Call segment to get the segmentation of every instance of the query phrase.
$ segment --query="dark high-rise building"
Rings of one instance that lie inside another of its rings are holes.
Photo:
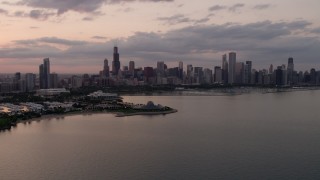
[[[183,77],[183,63],[181,60],[179,63],[179,76],[178,76],[182,81]]]
[[[236,53],[234,52],[230,52],[229,55],[229,64],[228,83],[230,84],[234,84],[236,81]]]
[[[26,82],[26,90],[27,92],[31,92],[33,91],[35,87],[35,83],[36,75],[31,73],[27,73],[25,76]]]
[[[278,66],[276,70],[275,71],[276,80],[275,81],[276,85],[280,86],[285,84],[284,79],[284,75],[283,66]]]
[[[42,63],[39,67],[39,85],[40,89],[44,89],[45,86],[43,85],[45,84],[44,81],[44,72],[43,68],[44,70],[44,66]]]
[[[114,47],[113,61],[112,64],[112,74],[116,76],[117,75],[119,74],[120,66],[121,66],[120,61],[120,56],[118,51],[118,47]]]
[[[310,83],[312,84],[316,84],[316,78],[317,80],[316,75],[316,71],[313,67],[310,71]]]
[[[244,69],[244,83],[247,84],[251,84],[252,82],[251,83],[252,69],[252,61],[246,61],[246,63]]]
[[[109,73],[110,69],[109,71],[108,59],[105,59],[104,62],[103,74],[105,77],[109,77]]]
[[[50,63],[49,58],[47,58],[43,60],[44,62],[44,70],[43,68],[44,72],[44,77],[45,81],[44,79],[45,85],[45,89],[49,89],[50,87]]]
[[[293,78],[294,66],[293,59],[291,56],[288,60],[287,74],[287,78],[288,82],[289,85],[293,83]]]
[[[225,53],[222,57],[222,79],[223,83],[227,84],[228,82],[228,67],[227,56]]]
[[[58,88],[58,74],[54,73],[53,73],[51,74],[50,75],[50,87],[53,88]]]
[[[39,75],[40,85],[40,89],[49,89],[50,87],[50,63],[49,58],[45,58],[43,61],[44,63],[39,66]]]
[[[220,66],[215,66],[214,69],[214,82],[217,83],[222,83],[222,70]]]
[[[135,64],[135,62],[134,61],[130,61],[129,64],[129,71],[132,76],[134,76]]]
[[[21,73],[20,72],[16,72],[15,75],[15,80],[17,81],[21,80]]]
[[[273,65],[271,64],[269,68],[269,74],[273,74]]]

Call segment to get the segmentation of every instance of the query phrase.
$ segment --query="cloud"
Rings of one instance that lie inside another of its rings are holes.
[[[90,38],[100,40],[105,40],[109,38],[102,36],[94,36]]]
[[[0,7],[0,14],[2,14],[7,15],[8,13],[8,11],[4,9],[1,9]]]
[[[116,40],[120,50],[122,64],[133,58],[139,61],[143,66],[148,65],[154,65],[155,61],[164,60],[167,62],[176,62],[179,58],[186,63],[197,63],[197,65],[205,66],[212,65],[212,59],[216,59],[220,63],[221,54],[232,50],[238,52],[240,61],[247,59],[253,60],[255,64],[266,65],[271,63],[276,64],[280,64],[290,56],[300,60],[300,63],[311,64],[317,61],[319,56],[320,40],[312,35],[307,34],[312,23],[300,20],[301,21],[283,22],[278,22],[264,21],[246,24],[240,24],[228,23],[220,25],[209,25],[189,26],[169,31],[164,33],[146,32],[137,32],[133,35],[127,38],[119,39],[111,39],[102,43],[66,40],[58,38],[50,38],[46,37],[33,40],[25,40],[15,41],[17,48],[0,49],[0,58],[36,58],[51,57],[62,60],[57,60],[56,64],[61,64],[73,66],[87,65],[90,59],[90,65],[95,65],[100,66],[103,58],[112,56],[112,48]],[[63,50],[52,47],[51,42],[53,45],[58,44],[68,45],[70,47]],[[297,30],[307,32],[303,35],[292,35]],[[47,46],[42,46],[42,43],[47,43]],[[33,43],[32,47],[27,43]]]
[[[50,16],[54,16],[55,14],[56,13],[52,13],[42,10],[31,10],[29,14],[29,17],[33,19],[42,20],[47,20]]]
[[[166,17],[161,17],[157,18],[157,20],[162,21],[166,22],[164,23],[170,25],[174,25],[182,23],[186,23],[193,22],[193,20],[192,20],[189,18],[188,18],[181,14],[177,14],[172,16]]]
[[[209,11],[217,11],[222,10],[228,8],[226,6],[216,5],[211,7],[210,6]]]
[[[224,10],[229,10],[231,12],[236,12],[241,8],[245,7],[245,4],[241,3],[238,3],[231,6],[217,5],[215,5],[213,6],[208,9],[211,13],[212,12]]]
[[[201,19],[193,19],[189,18],[182,14],[177,14],[172,16],[166,17],[161,17],[157,18],[158,21],[162,21],[167,25],[175,25],[185,23],[189,23],[200,24],[205,23],[209,21],[212,14],[210,14],[207,16]]]
[[[105,4],[109,4],[126,3],[138,1],[145,2],[172,2],[175,0],[21,0],[18,4],[32,7],[41,8],[52,9],[57,10],[57,14],[62,14],[68,11],[74,11],[82,13],[93,13],[95,12],[101,7]]]
[[[92,17],[85,17],[81,20],[86,21],[93,21],[95,19]]]
[[[259,4],[255,6],[254,5],[254,9],[260,10],[264,10],[269,8],[273,6],[270,4]]]
[[[239,9],[244,7],[246,5],[242,3],[238,3],[236,4],[232,5],[234,6],[229,7],[229,11],[235,12],[239,10]]]
[[[13,41],[16,43],[22,45],[33,45],[41,43],[55,44],[60,45],[72,46],[83,45],[87,43],[87,42],[84,41],[68,40],[55,37],[44,37],[36,39],[23,40],[19,40]]]
[[[320,34],[320,27],[316,28],[315,28],[311,30],[311,33]]]

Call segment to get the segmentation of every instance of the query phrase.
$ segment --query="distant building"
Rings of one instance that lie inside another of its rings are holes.
[[[228,82],[228,77],[229,69],[228,71],[229,67],[228,67],[229,65],[227,59],[227,54],[224,54],[222,57],[222,80],[224,84],[227,84]]]
[[[252,84],[251,80],[252,66],[252,61],[246,61],[246,63],[244,67],[244,84]]]
[[[271,64],[269,68],[269,74],[273,74],[273,65]]]
[[[228,81],[229,84],[234,84],[236,81],[236,73],[235,75],[236,67],[236,53],[234,52],[230,52],[229,55],[229,66]]]
[[[202,83],[208,84],[212,84],[213,80],[213,73],[211,69],[205,68],[203,71],[203,75],[204,81],[203,79],[204,82]]]
[[[76,76],[72,76],[71,80],[72,82],[71,81],[72,88],[78,88],[82,87],[82,77]]]
[[[36,75],[32,73],[28,73],[25,75],[26,83],[26,90],[27,92],[31,92],[34,91],[35,87]]]
[[[183,68],[184,70],[183,66],[183,62],[181,60],[179,63],[179,77],[178,75],[179,79],[183,80]]]
[[[216,66],[214,69],[214,82],[217,83],[222,83],[223,82],[222,79],[222,74],[223,76],[222,72],[223,72],[220,66]]]
[[[45,58],[43,61],[43,65],[42,63],[39,67],[39,75],[40,85],[40,89],[49,89],[50,87],[50,63],[49,58]]]
[[[288,82],[289,85],[294,83],[293,78],[294,68],[294,64],[293,59],[291,56],[288,60],[287,74],[287,78]]]
[[[158,61],[157,64],[157,75],[158,73],[160,77],[164,77],[165,75],[165,65],[163,61]]]
[[[244,63],[242,62],[236,62],[235,77],[236,77],[235,82],[235,83],[239,84],[243,84],[244,82],[245,77],[244,76]]]
[[[103,75],[105,77],[109,77],[110,70],[109,67],[108,63],[108,59],[106,59],[104,60]]]
[[[54,73],[50,74],[50,87],[56,89],[54,88],[58,88],[58,74]]]
[[[118,51],[118,47],[114,47],[113,59],[112,66],[112,73],[115,77],[116,76],[119,74],[120,66],[121,66],[120,61],[120,56]]]
[[[130,61],[129,64],[129,71],[132,77],[134,77],[135,63],[134,61]]]

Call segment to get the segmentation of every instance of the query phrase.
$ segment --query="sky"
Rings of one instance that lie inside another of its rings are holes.
[[[296,69],[304,71],[313,67],[320,70],[320,0],[199,0],[195,1],[185,0],[0,0],[0,73],[27,72],[38,73],[38,68],[44,58],[49,57],[51,65],[51,72],[64,73],[98,73],[103,67],[103,60],[107,58],[111,67],[113,48],[116,44],[119,48],[121,66],[127,66],[129,61],[134,60],[137,67],[156,66],[156,61],[163,61],[170,67],[178,66],[178,61],[183,61],[185,66],[189,64],[212,69],[216,66],[221,66],[221,56],[232,51],[237,52],[237,61],[253,60],[253,67],[257,69],[268,68],[271,63],[275,66],[286,64],[289,57],[293,57]]]

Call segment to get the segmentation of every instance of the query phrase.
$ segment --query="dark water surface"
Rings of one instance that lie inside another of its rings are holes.
[[[0,179],[30,179],[34,180],[45,179],[135,179],[139,180],[150,179],[320,179],[320,91],[304,91],[298,92],[267,94],[254,93],[236,96],[126,96],[124,101],[139,103],[145,103],[149,100],[178,109],[178,113],[168,115],[152,116],[140,116],[117,118],[110,114],[77,115],[46,119],[28,124],[20,124],[9,132],[0,132]]]

